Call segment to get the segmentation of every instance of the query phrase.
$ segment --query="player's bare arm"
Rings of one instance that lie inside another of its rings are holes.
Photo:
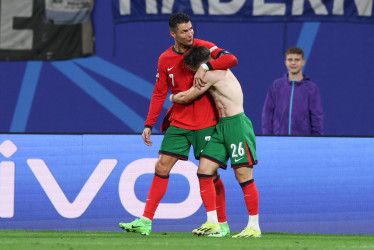
[[[200,89],[194,86],[187,90],[174,95],[171,95],[170,97],[170,101],[181,104],[188,104],[207,91],[213,84],[213,82],[205,82],[204,80],[204,86],[200,88]]]
[[[210,62],[202,64],[197,70],[194,77],[194,83],[195,87],[199,88],[203,87],[205,82],[202,80],[204,76],[207,71],[216,70],[224,70],[229,69],[237,65],[238,64],[238,60],[237,59],[234,55],[227,51],[223,49],[216,48],[211,54],[212,60]]]

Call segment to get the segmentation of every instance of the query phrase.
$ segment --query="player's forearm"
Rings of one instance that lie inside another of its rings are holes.
[[[171,102],[182,104],[188,104],[195,100],[195,99],[206,91],[209,87],[204,88],[206,89],[200,90],[194,87],[191,87],[191,88],[185,91],[180,92],[176,94],[171,95],[169,98]]]
[[[148,113],[147,118],[144,125],[148,127],[153,127],[153,126],[156,121],[158,117],[161,112],[164,102],[167,96],[167,88],[166,91],[158,91],[158,88],[155,88],[153,95],[150,102],[149,109]]]
[[[206,92],[213,84],[212,82],[207,82],[204,86],[199,89],[193,86],[189,89],[185,91],[180,92],[176,94],[172,94],[169,98],[171,102],[182,104],[188,104],[195,100],[198,97]]]
[[[156,121],[158,117],[161,112],[163,104],[164,103],[160,103],[156,105],[150,105],[149,112],[148,112],[146,120],[144,124],[145,127],[149,127],[152,128]]]
[[[174,94],[170,95],[170,98],[169,98],[171,102],[181,104],[187,104],[193,101],[192,99],[188,97],[188,93],[187,92],[189,91],[185,91],[181,92],[177,93],[179,94]]]

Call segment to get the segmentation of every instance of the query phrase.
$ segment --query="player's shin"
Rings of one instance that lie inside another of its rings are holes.
[[[227,222],[226,211],[225,189],[223,182],[219,175],[218,175],[216,179],[214,181],[216,196],[216,207],[218,219],[219,223],[225,223]]]
[[[248,212],[249,216],[248,227],[252,228],[256,230],[259,230],[259,194],[254,181],[253,179],[252,179],[248,181],[240,184],[242,188],[246,205]]]
[[[161,200],[165,194],[167,189],[169,178],[169,176],[163,176],[156,174],[155,174],[150,188],[149,191],[144,211],[143,216],[151,220],[153,220],[154,215]]]
[[[200,187],[200,192],[204,205],[206,209],[208,222],[212,222],[213,223],[218,224],[218,221],[216,209],[216,195],[215,188],[212,175],[208,175],[198,174],[199,181]]]

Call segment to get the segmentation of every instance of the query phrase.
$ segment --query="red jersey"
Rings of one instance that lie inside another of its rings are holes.
[[[183,62],[183,53],[180,53],[174,50],[174,45],[165,51],[159,58],[158,65],[158,78],[153,93],[145,126],[153,126],[160,113],[168,92],[168,88],[170,88],[172,93],[175,94],[187,90],[192,87],[194,75],[194,73],[185,66]],[[171,125],[184,129],[195,130],[203,129],[215,125],[217,122],[214,103],[208,94],[204,94],[191,103],[186,105],[174,103],[170,117]],[[209,49],[213,58],[217,56],[218,52],[223,50],[218,48],[215,44],[195,38],[193,45],[196,46],[204,46]],[[235,62],[230,61],[224,63],[229,66],[224,69],[237,65],[236,58],[231,55],[235,60]]]

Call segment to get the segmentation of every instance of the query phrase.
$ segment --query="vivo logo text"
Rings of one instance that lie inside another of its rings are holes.
[[[62,179],[56,177],[43,159],[27,157],[26,162],[27,166],[32,172],[31,177],[36,179],[43,191],[40,195],[46,195],[53,206],[59,215],[65,218],[72,219],[78,218],[84,214],[112,173],[118,164],[118,159],[104,159],[100,160],[88,179],[79,187],[79,191],[72,202],[66,197],[71,197],[61,187],[57,180]],[[138,217],[142,215],[145,204],[136,197],[135,183],[139,177],[145,174],[153,174],[157,158],[143,158],[131,162],[125,167],[120,176],[118,176],[118,190],[113,190],[113,199],[119,197],[121,203],[124,209],[132,215]],[[196,177],[197,166],[193,163],[189,161],[178,161],[172,171],[171,176],[175,174],[182,175],[188,180],[190,190],[188,196],[184,201],[176,203],[160,203],[159,207],[154,218],[169,219],[176,219],[185,218],[191,216],[201,207],[202,203],[199,192],[198,180]],[[0,153],[8,160],[0,161],[0,218],[13,218],[18,209],[15,209],[15,199],[16,195],[27,196],[27,190],[22,193],[15,192],[17,178],[16,173],[17,165],[22,165],[17,161],[10,161],[9,158],[18,151],[22,151],[11,141],[6,139],[0,146]],[[83,162],[79,169],[80,173],[86,169],[92,169],[87,167],[86,168]],[[73,175],[80,174],[74,172],[68,173]],[[118,191],[118,196],[114,195]],[[65,178],[69,178],[68,174]]]

